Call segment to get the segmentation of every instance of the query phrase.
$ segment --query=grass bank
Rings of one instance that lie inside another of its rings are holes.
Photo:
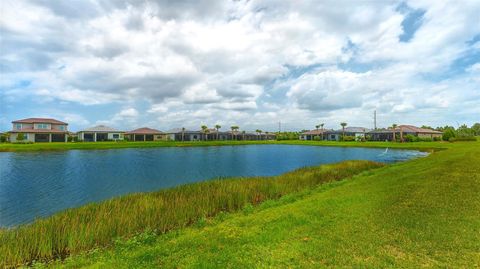
[[[299,145],[322,146],[334,146],[357,147],[388,147],[395,148],[418,149],[447,148],[453,143],[445,142],[426,142],[404,143],[380,142],[358,142],[354,141],[350,142],[326,141],[311,141],[289,140],[283,141],[200,141],[190,142],[168,141],[142,142],[88,142],[66,143],[44,143],[22,144],[0,143],[0,152],[17,152],[40,151],[78,150],[112,149],[131,148],[146,148],[169,147],[191,147],[214,146],[249,145],[268,144],[280,144]]]
[[[290,193],[312,188],[320,184],[347,178],[367,170],[383,166],[382,164],[366,161],[348,161],[341,163],[301,169],[275,177],[237,178],[213,180],[150,193],[129,195],[109,200],[99,203],[93,203],[79,208],[67,210],[48,218],[39,220],[31,224],[8,230],[0,230],[0,266],[16,266],[34,261],[46,261],[57,258],[63,258],[69,255],[96,248],[110,245],[118,237],[128,238],[146,230],[164,233],[170,230],[187,226],[202,218],[207,218],[222,212],[232,212],[242,208],[249,203],[254,205],[266,200],[278,198]]]
[[[82,267],[99,268],[256,268],[260,267],[281,268],[321,268],[325,267],[344,268],[474,268],[480,265],[480,142],[448,144],[450,149],[436,152],[427,157],[387,166],[357,175],[354,180],[341,181],[334,184],[325,184],[301,195],[287,195],[276,202],[270,201],[240,213],[228,214],[221,218],[207,219],[203,224],[181,229],[159,236],[149,232],[128,240],[120,240],[114,247],[71,257],[62,263],[58,262],[48,265],[54,267],[78,268]]]

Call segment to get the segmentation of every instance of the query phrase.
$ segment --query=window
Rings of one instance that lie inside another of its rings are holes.
[[[119,134],[113,134],[113,139],[119,139]]]
[[[49,125],[47,124],[42,124],[44,123],[40,124],[37,124],[37,129],[49,129]]]
[[[15,129],[17,130],[21,130],[22,128],[22,124],[18,123],[16,124],[15,125]]]
[[[65,126],[61,125],[59,126],[59,130],[64,131],[65,130]]]

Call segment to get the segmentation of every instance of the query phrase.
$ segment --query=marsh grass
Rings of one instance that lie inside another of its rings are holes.
[[[227,212],[239,211],[249,204],[256,205],[266,200],[277,199],[287,194],[311,188],[323,183],[347,178],[367,170],[383,166],[383,164],[366,161],[346,161],[340,163],[300,169],[282,175],[271,177],[238,178],[220,179],[185,185],[155,192],[133,194],[111,199],[100,203],[93,203],[77,208],[64,211],[47,218],[14,228],[0,230],[0,266],[6,267],[64,258],[70,255],[101,247],[109,246],[119,238],[130,238],[135,235],[147,231],[153,231],[158,234],[193,224],[199,220]]]

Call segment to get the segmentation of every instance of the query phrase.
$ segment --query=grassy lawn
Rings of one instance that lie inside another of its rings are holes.
[[[449,148],[434,153],[427,157],[364,172],[349,179],[326,184],[287,195],[278,200],[269,200],[255,207],[247,206],[237,213],[219,214],[215,217],[203,219],[193,226],[180,229],[161,235],[147,232],[127,240],[118,240],[114,246],[70,257],[65,262],[56,262],[47,266],[106,268],[150,268],[154,267],[177,268],[212,268],[294,267],[298,268],[343,267],[375,268],[396,267],[405,268],[458,267],[471,268],[480,266],[480,141],[448,144],[426,143],[434,146]]]

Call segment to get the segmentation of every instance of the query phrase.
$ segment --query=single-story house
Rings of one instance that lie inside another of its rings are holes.
[[[342,135],[355,137],[355,140],[359,140],[365,137],[366,135],[370,130],[370,129],[362,127],[347,127],[343,130],[342,129],[336,130],[325,131],[325,139],[331,141],[338,141],[341,139]]]
[[[112,141],[123,140],[124,138],[124,131],[120,131],[110,127],[103,125],[100,125],[93,127],[77,132],[77,136],[79,141],[91,142],[104,141]]]
[[[304,132],[299,135],[299,140],[315,140],[315,137],[319,137],[320,141],[321,140],[325,139],[325,133],[328,131],[334,131],[332,130],[320,129],[317,129],[313,130]]]
[[[238,131],[218,131],[218,134],[216,129],[208,129],[207,132],[200,131],[195,131],[179,128],[168,130],[167,134],[169,140],[180,141],[194,141],[207,140],[211,141],[216,140],[274,140],[276,136],[274,133],[267,133],[267,132],[259,134],[259,133],[248,132]]]
[[[164,133],[158,130],[146,127],[142,127],[144,128],[140,128],[130,131],[124,133],[124,137],[129,140],[132,141],[154,141],[167,140],[168,136]]]
[[[412,125],[400,125],[393,129],[394,128],[372,130],[368,134],[371,138],[371,140],[378,141],[392,141],[395,133],[395,139],[401,140],[407,135],[412,135],[421,138],[429,138],[433,139],[442,137],[442,132],[430,129],[422,128],[417,127]]]
[[[34,142],[67,142],[68,133],[67,126],[69,124],[55,119],[45,118],[29,118],[25,119],[12,121],[13,126],[11,131],[9,131],[10,135],[10,141],[13,142],[25,141]]]

